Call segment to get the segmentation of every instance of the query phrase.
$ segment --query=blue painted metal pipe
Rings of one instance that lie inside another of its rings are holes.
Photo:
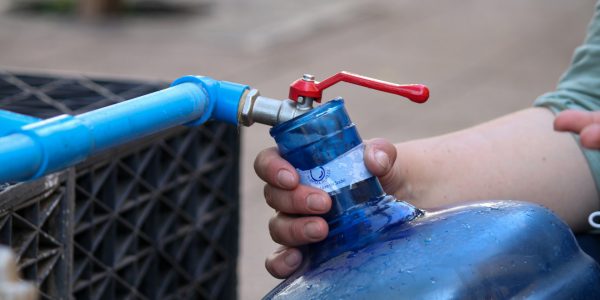
[[[73,165],[103,150],[182,124],[199,125],[211,119],[228,122],[237,125],[239,101],[244,93],[249,87],[241,84],[215,80],[207,77],[187,76],[175,81],[171,87],[157,92],[75,116],[63,115],[40,121],[34,118],[4,111],[0,111],[0,133],[4,132],[4,136],[0,135],[0,183],[22,181],[37,178],[44,175]]]

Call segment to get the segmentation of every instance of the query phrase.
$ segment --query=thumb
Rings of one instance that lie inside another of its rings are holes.
[[[389,194],[397,194],[400,190],[403,184],[399,168],[395,164],[397,157],[397,147],[384,139],[378,138],[366,142],[364,158],[365,164],[367,168],[373,175],[377,176],[384,190]]]
[[[365,145],[364,161],[367,168],[372,174],[378,177],[385,177],[392,169],[392,167],[396,159],[397,155],[395,146],[386,140],[381,138],[376,138],[366,142]]]

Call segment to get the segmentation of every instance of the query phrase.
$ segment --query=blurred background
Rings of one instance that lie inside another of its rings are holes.
[[[0,68],[57,74],[72,73],[117,78],[128,78],[171,81],[185,74],[207,75],[219,79],[249,84],[270,98],[286,98],[290,83],[305,73],[314,74],[319,80],[343,70],[398,83],[425,83],[432,89],[429,103],[417,105],[393,96],[341,83],[328,90],[324,98],[345,97],[349,111],[364,138],[383,137],[395,142],[441,134],[473,125],[531,105],[536,96],[552,89],[564,69],[568,66],[573,50],[584,39],[586,27],[593,13],[595,0],[514,0],[492,1],[377,0],[283,1],[253,0],[0,0]],[[264,259],[276,246],[269,238],[267,223],[273,212],[264,202],[262,195],[263,184],[253,173],[253,159],[260,150],[273,145],[265,125],[242,128],[242,200],[241,251],[238,274],[240,299],[257,299],[276,285],[278,280],[271,278],[263,267]]]

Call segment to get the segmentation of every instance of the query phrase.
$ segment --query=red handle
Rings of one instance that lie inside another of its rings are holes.
[[[381,91],[398,95],[405,97],[414,102],[421,103],[427,101],[429,94],[429,90],[425,85],[419,84],[400,85],[351,73],[342,71],[320,82],[316,82],[305,77],[297,80],[291,84],[289,96],[291,100],[297,101],[299,97],[311,97],[320,103],[323,90],[341,81],[346,82]]]

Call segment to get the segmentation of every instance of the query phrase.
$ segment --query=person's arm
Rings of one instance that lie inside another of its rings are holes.
[[[542,108],[529,108],[465,130],[433,138],[398,144],[398,158],[394,167],[400,170],[404,183],[397,191],[396,195],[407,199],[424,208],[453,204],[462,201],[490,199],[505,199],[529,201],[541,204],[553,210],[576,231],[587,228],[587,216],[600,207],[593,177],[587,162],[576,142],[570,135],[553,131],[554,116],[549,110]]]
[[[568,133],[558,133],[553,130],[554,115],[545,108],[530,108],[465,130],[441,136],[392,145],[380,139],[368,142],[365,152],[365,162],[370,171],[380,178],[385,191],[424,209],[455,204],[459,202],[477,200],[504,199],[530,201],[541,204],[553,210],[575,230],[585,229],[587,216],[599,207],[597,190],[588,165],[575,140]],[[295,270],[302,259],[300,251],[292,247],[322,240],[327,236],[327,224],[322,218],[314,216],[300,217],[296,215],[325,213],[331,206],[331,199],[322,191],[298,184],[298,176],[293,167],[278,155],[276,149],[272,148],[260,153],[255,162],[255,171],[266,182],[265,195],[268,204],[279,212],[271,219],[269,227],[273,240],[285,246],[271,255],[266,262],[267,269],[274,277],[285,277]]]

